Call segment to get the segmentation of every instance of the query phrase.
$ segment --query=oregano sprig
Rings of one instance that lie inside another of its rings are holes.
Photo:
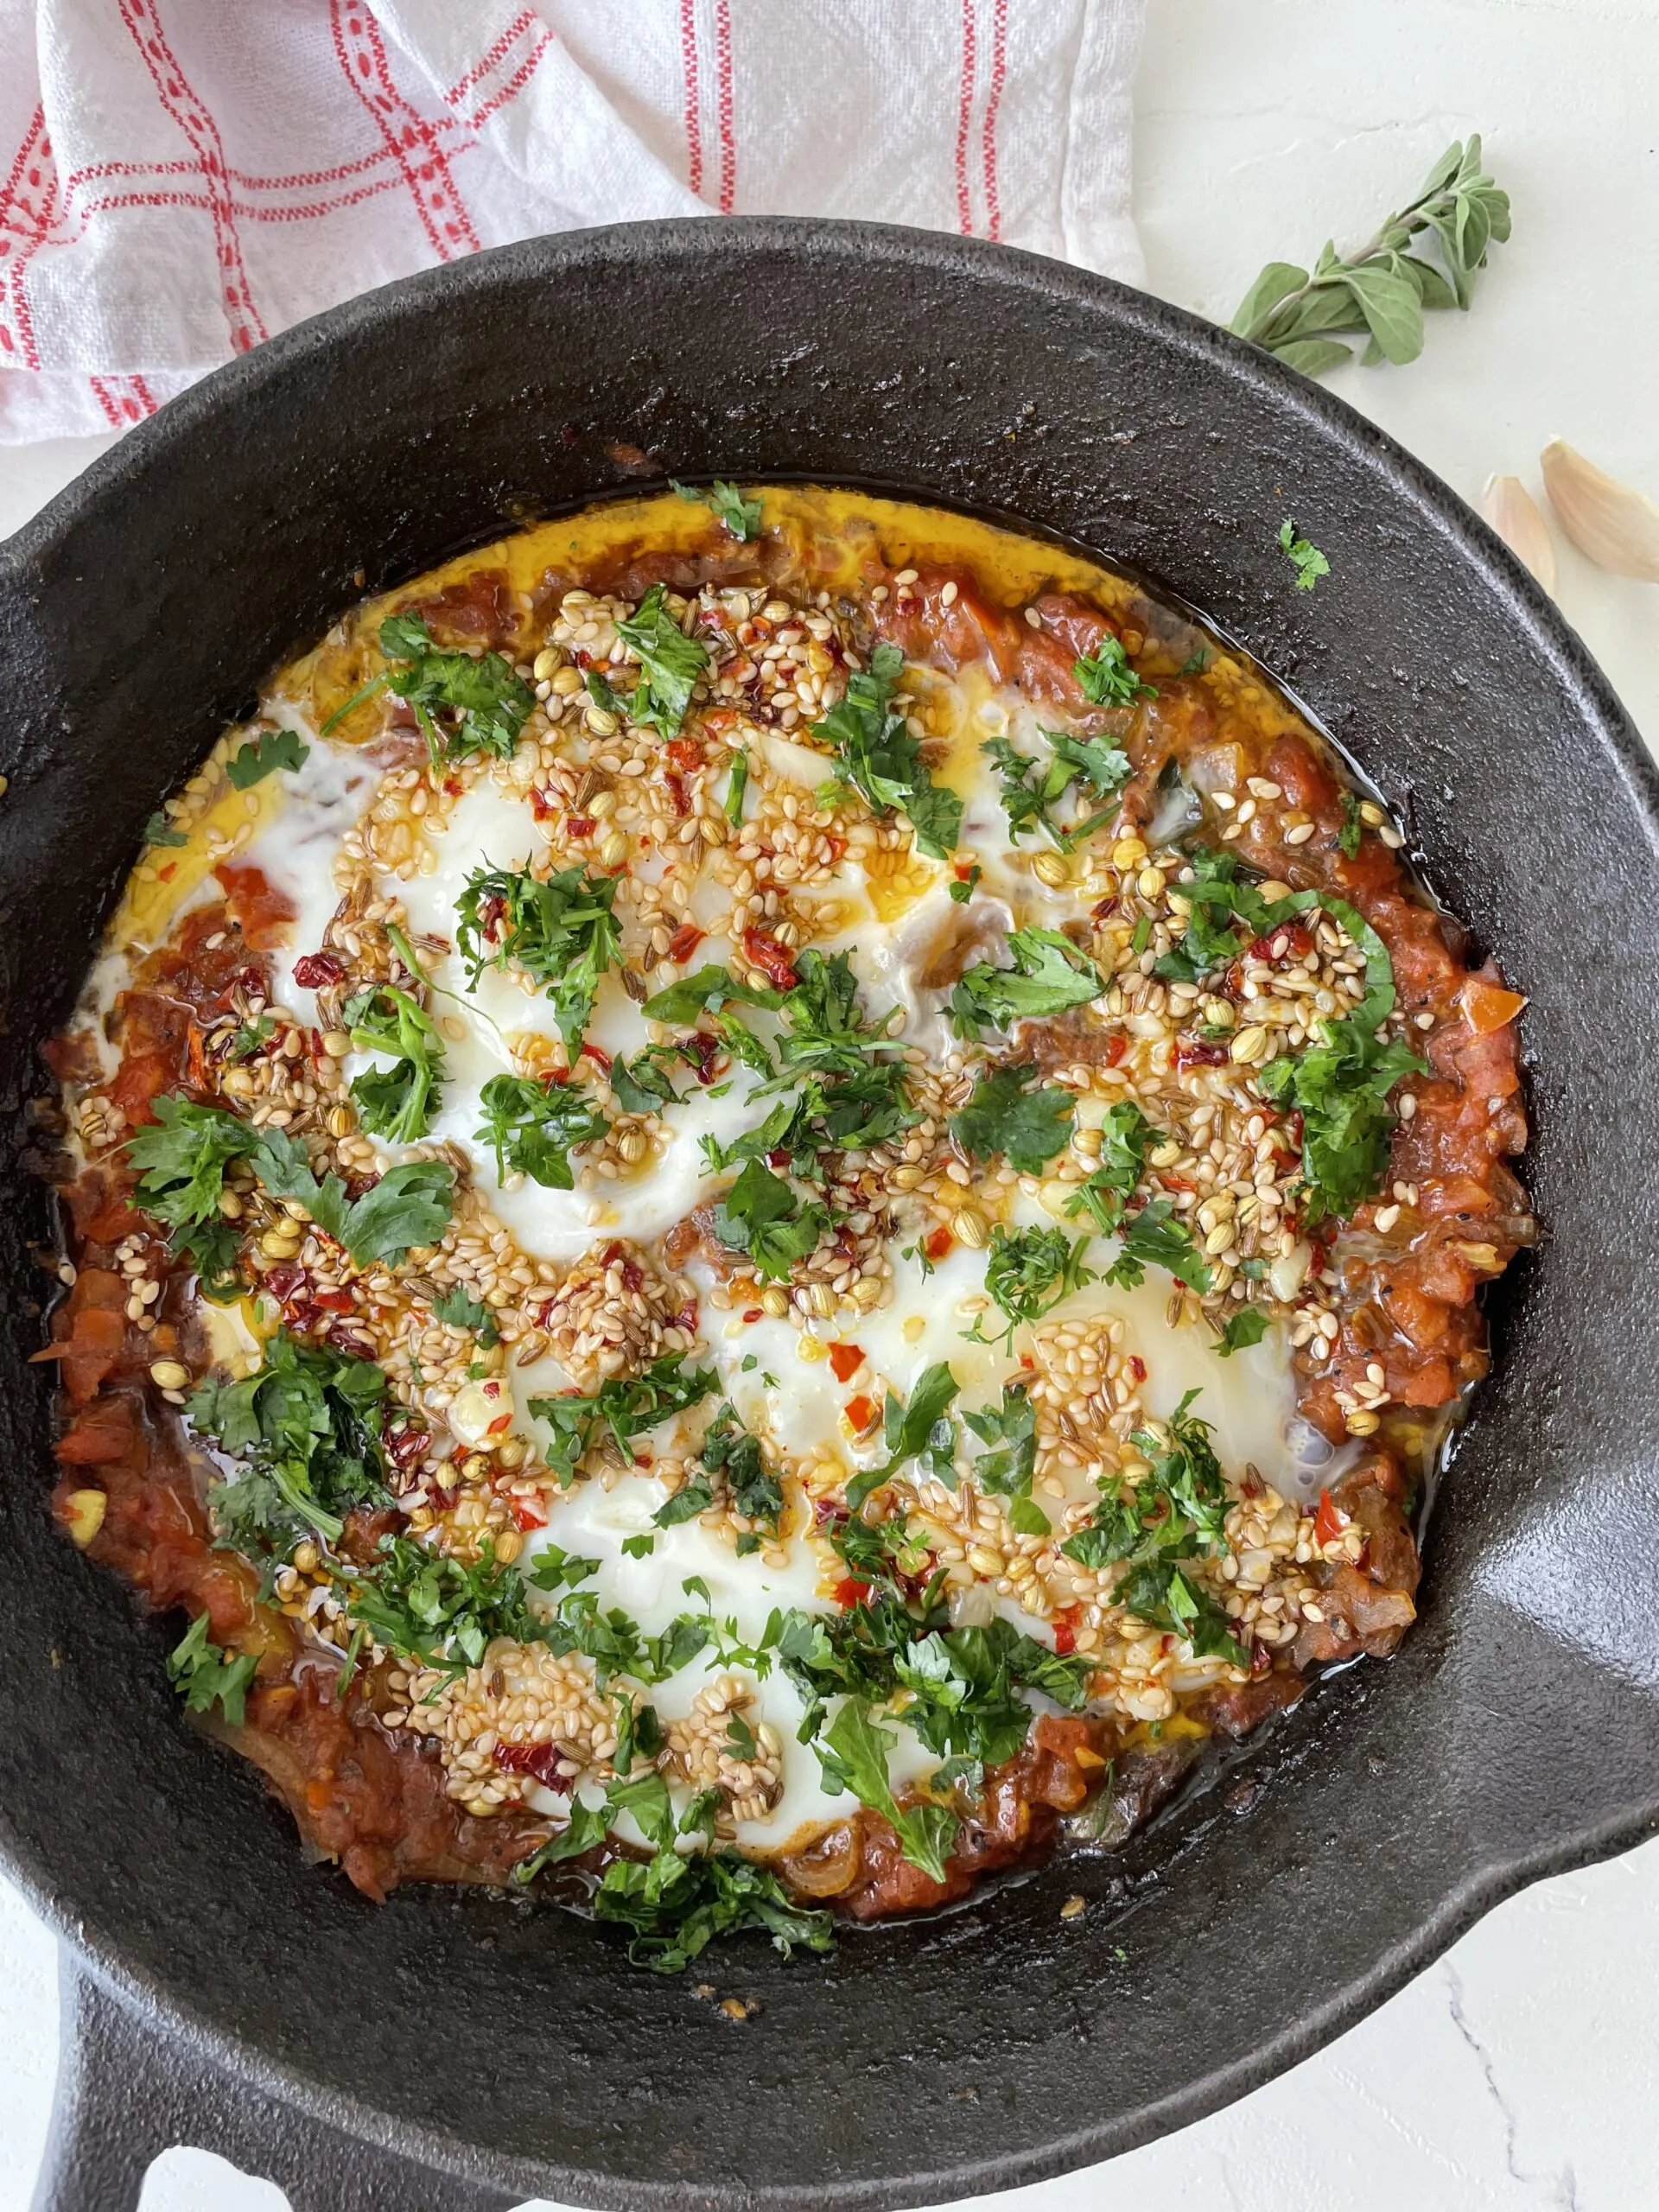
[[[1423,349],[1425,308],[1468,309],[1491,244],[1507,240],[1510,233],[1510,198],[1483,169],[1481,139],[1472,133],[1467,142],[1455,142],[1438,161],[1418,194],[1355,252],[1340,256],[1328,240],[1312,272],[1287,262],[1269,262],[1244,296],[1230,328],[1308,376],[1318,377],[1353,358],[1342,336],[1370,333],[1363,360],[1408,364]],[[1418,242],[1438,245],[1437,261],[1407,250]]]

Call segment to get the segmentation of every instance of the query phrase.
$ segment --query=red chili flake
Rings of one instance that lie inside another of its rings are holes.
[[[876,1416],[876,1408],[872,1400],[867,1395],[860,1394],[849,1400],[845,1408],[846,1416],[854,1431],[861,1433],[873,1425]]]
[[[786,1167],[791,1156],[787,1147],[779,1147],[772,1149],[766,1155],[768,1165],[778,1171]]]
[[[690,1300],[671,1317],[674,1325],[690,1334],[696,1335],[698,1321],[698,1310],[696,1300]]]
[[[539,1500],[529,1497],[515,1497],[511,1502],[510,1509],[516,1526],[521,1533],[546,1525],[548,1516]]]
[[[928,1258],[936,1262],[945,1257],[954,1247],[955,1239],[952,1232],[947,1226],[940,1225],[933,1230],[924,1241],[924,1251]]]
[[[1174,1055],[1174,1065],[1179,1071],[1195,1066],[1211,1066],[1226,1064],[1229,1059],[1229,1048],[1223,1045],[1181,1036],[1177,1040]]]
[[[680,1050],[696,1062],[696,1080],[705,1086],[714,1081],[721,1052],[718,1040],[705,1033],[693,1031],[681,1040]]]
[[[570,1780],[560,1777],[561,1754],[556,1745],[550,1744],[518,1745],[498,1743],[493,1758],[499,1769],[510,1773],[528,1774],[543,1785],[563,1795],[569,1795]]]
[[[342,1288],[317,1289],[314,1294],[314,1302],[319,1306],[335,1313],[346,1314],[354,1311],[354,1301],[350,1292]]]
[[[1058,1656],[1069,1656],[1076,1650],[1075,1609],[1068,1608],[1056,1617],[1054,1624],[1055,1649]]]
[[[1290,958],[1300,959],[1313,948],[1313,941],[1310,933],[1300,921],[1284,925],[1252,942],[1244,957],[1263,962],[1277,963]]]
[[[385,1438],[385,1449],[397,1465],[402,1467],[420,1456],[430,1441],[430,1431],[422,1423],[405,1421],[397,1427],[386,1432]]]
[[[604,1072],[608,1073],[613,1065],[613,1056],[596,1046],[590,1040],[584,1040],[579,1057],[585,1056],[594,1062]]]
[[[754,1307],[745,1310],[740,1318],[746,1324],[753,1324],[764,1318],[764,1308]]]
[[[1111,1066],[1116,1065],[1123,1058],[1128,1048],[1128,1039],[1122,1032],[1115,1032],[1108,1039],[1105,1054],[1105,1065]]]
[[[692,773],[704,764],[703,747],[696,739],[682,735],[671,740],[666,747],[667,755],[676,769],[683,773]]]
[[[798,978],[791,949],[766,933],[752,928],[743,931],[741,943],[745,957],[750,966],[760,970],[777,988],[791,991],[797,987]]]
[[[1185,1192],[1193,1192],[1197,1187],[1187,1179],[1166,1172],[1160,1171],[1159,1180],[1164,1188]]]
[[[158,879],[163,881],[170,881],[176,872],[178,862],[169,861],[160,868],[157,872]]]
[[[1259,1677],[1270,1670],[1273,1662],[1273,1655],[1270,1647],[1262,1643],[1254,1643],[1251,1649],[1249,1671],[1252,1676]]]
[[[836,835],[825,836],[824,842],[827,847],[831,865],[837,863],[848,849],[847,840]]]
[[[533,817],[537,823],[550,818],[559,810],[557,805],[552,801],[537,787],[531,787],[528,795]]]
[[[632,1294],[637,1294],[644,1288],[645,1278],[642,1270],[634,1260],[630,1257],[624,1260],[622,1267],[622,1277],[625,1288]]]
[[[1144,1360],[1138,1355],[1130,1355],[1128,1363],[1132,1378],[1138,1384],[1146,1382],[1147,1370]]]
[[[664,769],[664,778],[675,813],[682,818],[690,815],[690,808],[681,776],[671,769]]]
[[[1117,912],[1119,902],[1117,896],[1109,896],[1098,902],[1091,910],[1091,918],[1097,922],[1104,922]]]
[[[487,1435],[497,1435],[511,1427],[514,1415],[510,1410],[494,1419],[488,1426],[486,1432]]]
[[[1322,1489],[1313,1526],[1314,1541],[1322,1546],[1330,1544],[1338,1537],[1348,1524],[1349,1516],[1337,1507],[1327,1489]]]
[[[867,1601],[871,1592],[872,1586],[854,1576],[848,1576],[836,1584],[834,1593],[836,1603],[844,1610],[849,1610]]]
[[[672,963],[680,965],[690,959],[706,934],[692,924],[687,923],[681,925],[671,937],[665,957]]]
[[[837,1382],[848,1382],[863,1363],[865,1356],[861,1347],[855,1344],[832,1342],[829,1346],[829,1363]]]
[[[308,1294],[302,1300],[302,1294],[308,1294],[309,1279],[303,1268],[289,1264],[283,1264],[271,1268],[264,1279],[264,1285],[278,1300],[285,1304],[295,1302],[309,1302]]]
[[[302,957],[295,963],[294,979],[300,987],[314,989],[344,981],[346,971],[344,963],[335,955],[324,950]]]
[[[588,816],[573,814],[568,817],[566,823],[567,834],[573,839],[584,839],[592,836],[595,826],[595,819]]]

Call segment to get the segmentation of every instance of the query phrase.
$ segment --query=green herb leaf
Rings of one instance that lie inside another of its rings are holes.
[[[1131,705],[1141,696],[1157,697],[1156,688],[1144,682],[1134,670],[1120,639],[1109,632],[1103,635],[1095,654],[1079,658],[1074,663],[1072,675],[1090,704],[1115,707]]]
[[[738,982],[723,965],[708,964],[650,997],[640,1009],[645,1019],[683,1027],[692,1027],[703,1010],[716,1014],[732,1002],[775,1010],[784,1003],[784,993]]]
[[[888,1775],[888,1758],[898,1738],[874,1721],[862,1700],[849,1697],[817,1746],[827,1789],[849,1790],[860,1802],[887,1820],[897,1835],[905,1857],[939,1884],[945,1880],[945,1863],[955,1840],[958,1822],[946,1807],[927,1804],[901,1810],[894,1797]]]
[[[1121,1224],[1128,1200],[1134,1194],[1144,1168],[1145,1153],[1158,1132],[1133,1102],[1115,1103],[1102,1120],[1100,1163],[1067,1202],[1065,1211],[1071,1218],[1087,1214],[1104,1235],[1115,1234]]]
[[[744,1427],[733,1407],[727,1402],[719,1408],[704,1436],[700,1453],[702,1465],[710,1474],[723,1475],[733,1504],[739,1513],[775,1532],[784,1508],[784,1495],[778,1479],[766,1466],[760,1440]]]
[[[716,1205],[713,1220],[717,1236],[730,1249],[744,1252],[763,1281],[785,1281],[793,1264],[816,1249],[830,1226],[829,1215],[818,1202],[800,1199],[787,1182],[772,1173],[759,1159],[751,1159]]]
[[[205,1611],[198,1616],[167,1661],[168,1677],[192,1712],[207,1713],[217,1703],[229,1725],[240,1727],[245,1718],[245,1696],[257,1672],[257,1660],[252,1654],[242,1654],[232,1658],[207,1637],[211,1618]]]
[[[1338,849],[1350,860],[1357,856],[1363,842],[1363,827],[1360,800],[1353,791],[1345,790],[1342,792],[1343,822],[1338,836]]]
[[[1213,1274],[1189,1230],[1173,1217],[1173,1204],[1165,1197],[1152,1200],[1122,1225],[1121,1255],[1104,1272],[1103,1281],[1119,1287],[1135,1287],[1144,1280],[1147,1265],[1157,1265],[1203,1295],[1210,1289]]]
[[[899,810],[909,818],[918,850],[936,860],[948,860],[959,833],[963,802],[954,791],[935,785],[922,756],[920,742],[909,729],[906,717],[891,710],[891,701],[905,664],[901,651],[884,642],[874,648],[868,671],[851,675],[844,697],[811,729],[810,734],[835,750],[838,774],[881,817]]]
[[[151,1102],[155,1122],[138,1130],[124,1146],[130,1165],[142,1172],[134,1193],[140,1206],[160,1222],[175,1229],[217,1219],[226,1166],[253,1150],[258,1135],[249,1124],[223,1109],[199,1104],[180,1095],[162,1095]]]
[[[762,516],[761,500],[746,501],[734,485],[716,479],[708,489],[686,485],[671,477],[670,485],[677,496],[687,502],[702,504],[711,508],[734,537],[745,543],[759,537]]]
[[[1024,1384],[1004,1384],[1000,1407],[963,1412],[963,1420],[972,1433],[993,1449],[979,1455],[975,1466],[975,1478],[984,1491],[1011,1498],[1029,1499],[1036,1455],[1035,1413]]]
[[[576,1393],[529,1400],[531,1415],[549,1423],[555,1439],[547,1453],[548,1462],[563,1484],[568,1484],[599,1427],[607,1427],[625,1460],[633,1439],[697,1404],[718,1386],[713,1369],[685,1370],[683,1354],[670,1354],[659,1359],[638,1376],[609,1379],[593,1395]]]
[[[868,1497],[910,1459],[919,1459],[929,1472],[949,1478],[957,1442],[956,1426],[949,1413],[959,1388],[947,1362],[931,1363],[918,1379],[907,1404],[889,1392],[884,1408],[884,1442],[889,1456],[884,1465],[861,1472],[849,1479],[845,1489],[849,1508],[855,1513]]]
[[[492,651],[479,657],[437,649],[423,619],[408,610],[389,616],[380,626],[379,644],[390,664],[331,715],[320,734],[326,738],[365,698],[384,689],[402,700],[414,711],[435,763],[486,753],[503,760],[510,758],[535,702],[534,694],[502,655]]]
[[[143,831],[143,841],[148,847],[159,849],[182,848],[189,842],[187,833],[176,827],[163,811],[158,810],[149,817]]]
[[[969,1152],[983,1160],[1003,1154],[1018,1173],[1035,1174],[1069,1142],[1075,1101],[1071,1092],[1053,1087],[1028,1091],[1023,1087],[1038,1072],[1034,1064],[993,1068],[977,1080],[968,1105],[950,1118],[951,1133]]]
[[[438,1107],[438,1094],[445,1072],[444,1043],[435,1026],[410,995],[388,983],[353,996],[343,1010],[354,1049],[363,1052],[382,1052],[394,1056],[392,1068],[368,1070],[354,1077],[350,1087],[364,1128],[394,1142],[415,1142],[426,1135]]]
[[[226,763],[226,776],[234,789],[244,791],[278,770],[297,773],[309,756],[310,748],[302,743],[296,731],[286,729],[265,733],[242,746]]]
[[[728,784],[723,810],[728,821],[734,825],[741,823],[748,776],[748,753],[744,747],[733,755],[728,773]]]
[[[708,647],[683,631],[667,607],[665,586],[652,584],[640,601],[633,616],[616,622],[617,634],[638,653],[645,679],[629,709],[635,721],[651,725],[670,738],[679,733],[697,681],[709,663]]]
[[[1413,201],[1386,220],[1365,245],[1344,257],[1327,243],[1313,272],[1286,263],[1269,263],[1249,289],[1230,327],[1309,375],[1319,375],[1353,357],[1331,334],[1370,334],[1365,359],[1408,363],[1422,348],[1424,308],[1468,308],[1491,243],[1508,239],[1510,226],[1509,200],[1483,168],[1481,139],[1473,136],[1448,148]],[[1439,254],[1438,264],[1408,250],[1414,245],[1431,245]]]
[[[1008,1321],[1004,1344],[1011,1350],[1017,1326],[1033,1324],[1081,1287],[1097,1278],[1082,1264],[1090,1240],[1086,1236],[1073,1243],[1060,1228],[1024,1228],[1011,1231],[999,1223],[993,1229],[985,1281],[987,1292]],[[975,1341],[986,1341],[976,1321],[969,1334]]]
[[[502,1073],[490,1078],[482,1087],[479,1101],[486,1120],[474,1135],[480,1143],[488,1142],[494,1150],[499,1180],[512,1173],[522,1173],[546,1189],[572,1190],[575,1185],[569,1157],[571,1150],[604,1137],[611,1125],[587,1093],[576,1086]]]
[[[591,876],[579,864],[539,881],[529,872],[486,868],[473,872],[457,904],[457,947],[468,967],[468,982],[474,988],[485,967],[504,969],[514,964],[535,982],[550,1001],[573,1061],[592,1013],[599,982],[618,957],[620,939],[613,912],[616,889],[615,879]]]
[[[959,1037],[976,1038],[988,1027],[1006,1031],[1020,1020],[1046,1017],[1094,1001],[1108,988],[1096,966],[1061,931],[1028,927],[1013,931],[1007,943],[1014,964],[1005,968],[982,963],[968,969],[957,984],[950,1002],[953,1024]]]
[[[499,1341],[499,1330],[490,1309],[459,1283],[434,1300],[432,1309],[435,1318],[448,1325],[465,1329],[475,1334],[484,1350],[493,1349]]]
[[[1298,534],[1294,521],[1288,517],[1282,522],[1279,533],[1279,542],[1296,570],[1294,588],[1306,591],[1314,589],[1319,579],[1330,574],[1330,563],[1325,556],[1306,538]]]
[[[953,878],[948,887],[948,894],[954,902],[964,906],[969,903],[982,878],[982,869],[976,863],[972,866],[965,878]]]
[[[1261,1342],[1266,1334],[1268,1318],[1260,1307],[1242,1306],[1229,1317],[1217,1347],[1217,1356],[1224,1358],[1241,1350]]]

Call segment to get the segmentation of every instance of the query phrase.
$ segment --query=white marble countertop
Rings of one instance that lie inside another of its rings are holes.
[[[1409,190],[1450,139],[1481,129],[1494,172],[1515,199],[1516,238],[1497,255],[1472,315],[1433,316],[1424,358],[1408,369],[1345,370],[1331,383],[1472,499],[1493,471],[1536,483],[1539,448],[1559,433],[1624,479],[1659,494],[1659,418],[1653,359],[1659,336],[1659,0],[1153,0],[1137,101],[1136,199],[1153,290],[1222,320],[1268,258],[1308,259],[1329,232],[1351,243]],[[1221,2113],[1111,2164],[991,2201],[1013,2212],[1651,2212],[1659,2206],[1659,2162],[1648,2101],[1659,2050],[1659,1841],[1605,1865],[1539,1885],[1498,1909],[1403,1993],[1323,2052]],[[0,2108],[0,2212],[24,2212],[45,2138],[56,2060],[56,1971],[53,1940],[0,1881],[0,2037],[9,2091]],[[1652,742],[1659,745],[1659,588],[1607,578],[1561,543],[1560,599]],[[182,2148],[151,2170],[143,2212],[282,2212],[278,2191]],[[13,529],[108,442],[90,439],[0,454],[0,534]]]

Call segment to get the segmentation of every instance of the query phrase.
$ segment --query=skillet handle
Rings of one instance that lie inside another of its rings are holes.
[[[508,2212],[516,2201],[491,2188],[435,2171],[275,2101],[205,2058],[180,2037],[168,2040],[97,1983],[67,1949],[60,1954],[62,2040],[59,2079],[48,2144],[31,2212],[137,2212],[147,2170],[157,2155],[180,2143],[213,2152],[248,2173],[268,2177],[286,2191],[293,2212]]]

